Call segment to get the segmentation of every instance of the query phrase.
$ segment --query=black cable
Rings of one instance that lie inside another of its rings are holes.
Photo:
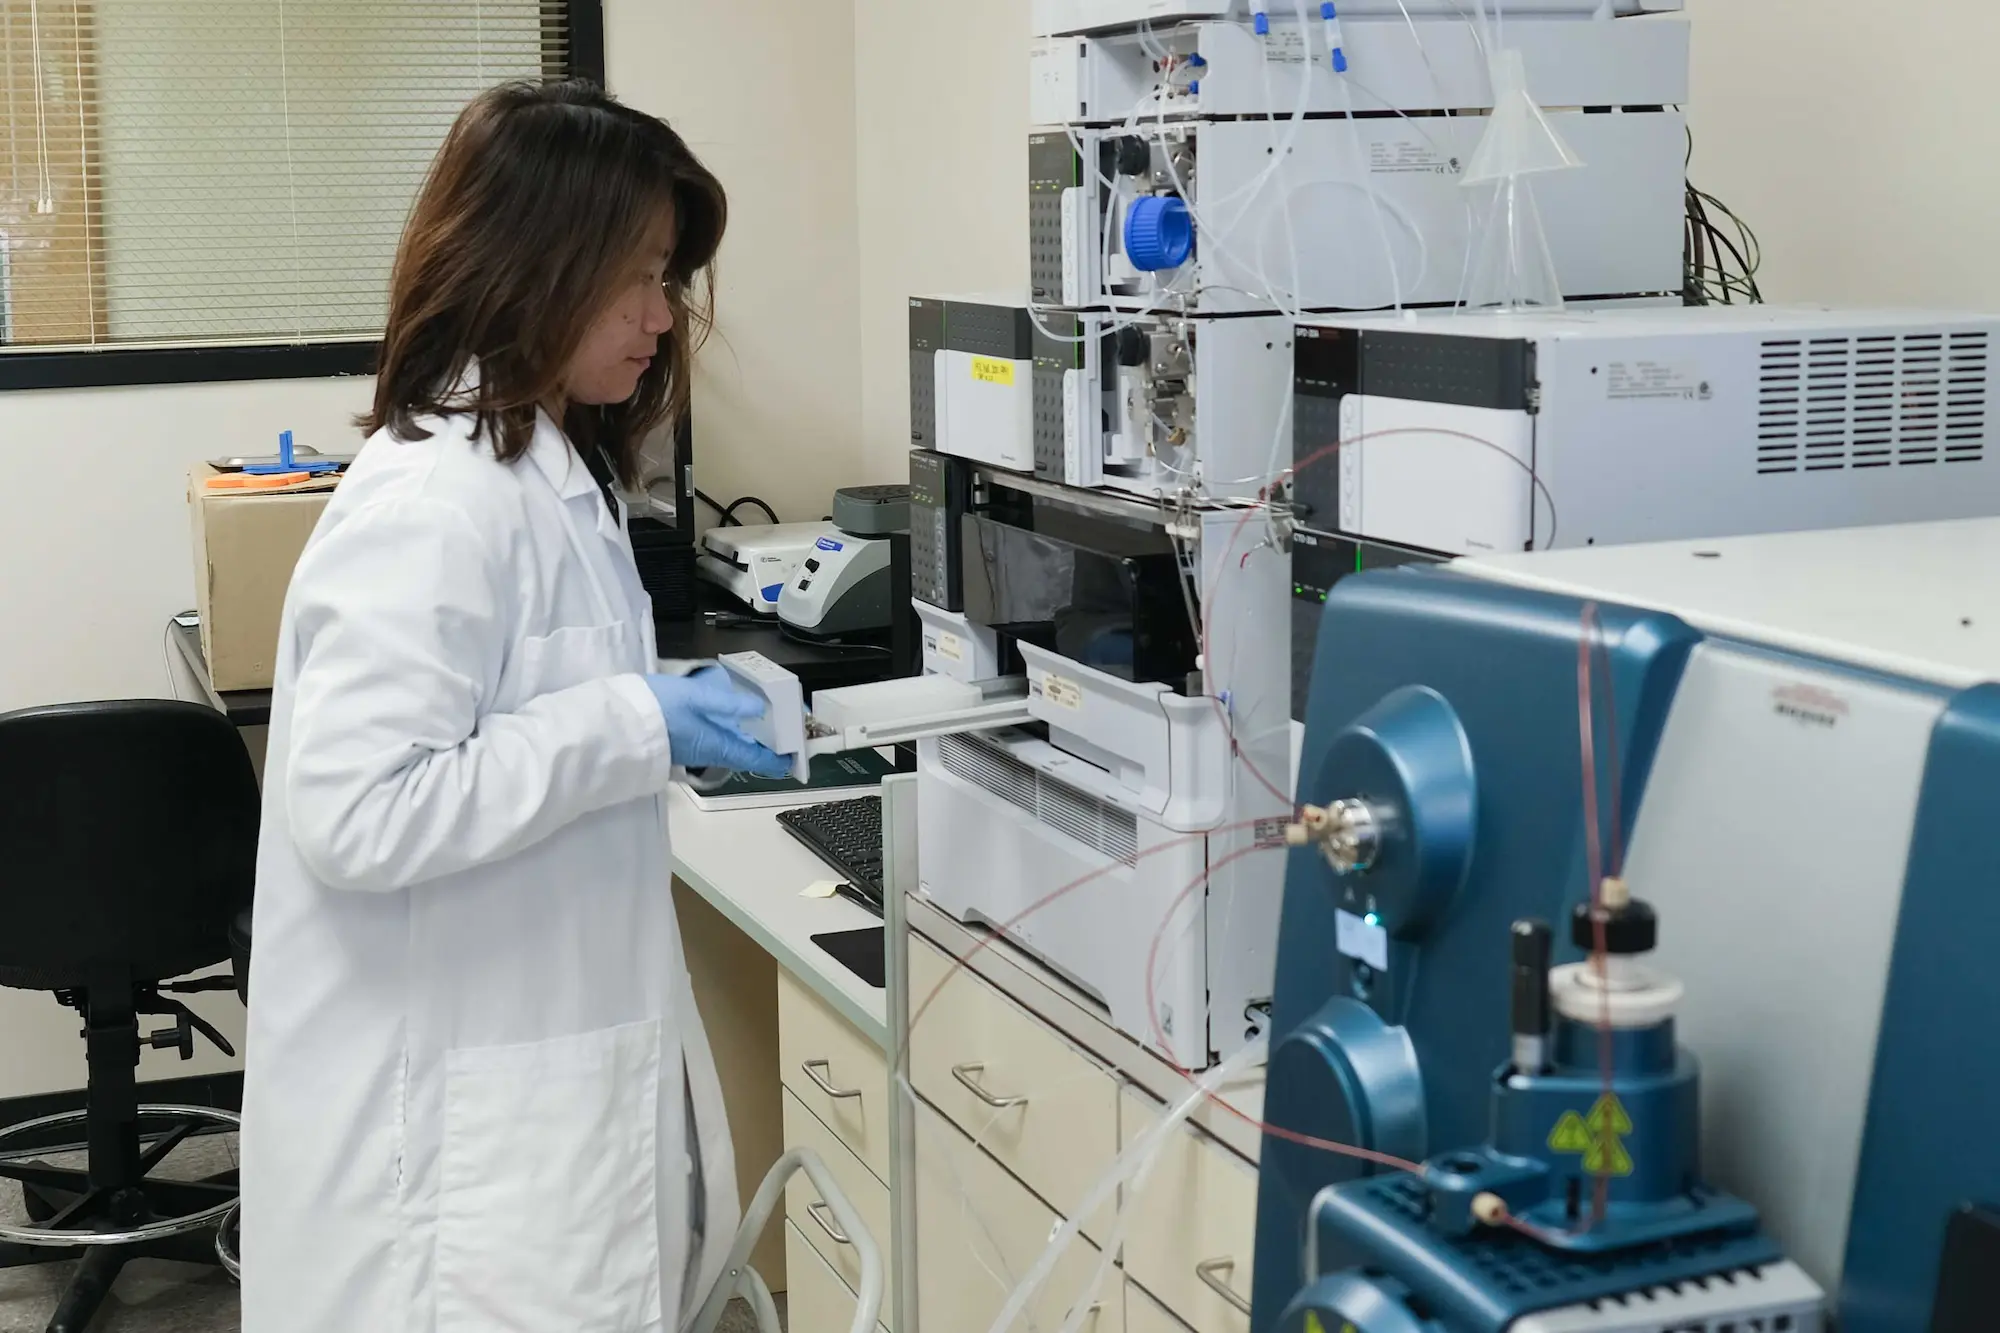
[[[777,626],[782,637],[802,645],[841,652],[870,653],[886,656],[893,655],[890,648],[869,644],[858,644],[816,639],[802,633],[780,620]]]
[[[774,526],[782,522],[770,504],[756,496],[745,496],[725,505],[698,488],[693,491],[695,499],[711,508],[719,515],[724,526],[744,526],[736,516],[736,511],[746,505],[753,505],[761,509]]]
[[[1698,188],[1690,178],[1685,185],[1684,270],[1683,300],[1690,305],[1735,304],[1739,298],[1752,304],[1765,301],[1757,278],[1762,262],[1761,246],[1753,229],[1720,199]],[[1686,162],[1691,169],[1694,147],[1691,129],[1687,133]],[[1721,223],[1726,222],[1735,234],[1733,238]]]
[[[697,501],[708,506],[721,516],[723,524],[727,526],[733,525],[740,526],[739,522],[730,517],[728,508],[698,488],[694,488],[693,495]]]
[[[737,499],[722,511],[726,522],[737,522],[740,526],[740,520],[735,520],[735,511],[746,505],[753,505],[761,509],[773,525],[779,524],[781,521],[770,504],[758,497],[746,495]]]

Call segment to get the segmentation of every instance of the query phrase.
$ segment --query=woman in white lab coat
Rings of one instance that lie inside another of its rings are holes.
[[[369,439],[298,562],[281,624],[256,895],[242,1158],[245,1333],[651,1333],[680,1325],[714,1281],[738,1219],[732,1155],[716,1074],[689,984],[674,912],[662,793],[674,765],[784,771],[785,763],[738,730],[760,708],[717,671],[661,674],[649,612],[610,480],[635,481],[641,437],[686,407],[690,353],[707,324],[700,307],[726,214],[724,191],[668,127],[581,84],[497,88],[468,107],[450,133],[412,214],[397,259]]]

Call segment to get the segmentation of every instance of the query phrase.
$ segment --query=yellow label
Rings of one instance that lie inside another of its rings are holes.
[[[1622,1103],[1614,1094],[1604,1094],[1596,1104],[1587,1121],[1588,1126],[1598,1134],[1629,1135],[1633,1130],[1633,1125]]]
[[[973,357],[971,361],[971,377],[978,382],[1012,387],[1015,382],[1015,367],[1012,361],[981,357]]]
[[[1548,1137],[1547,1144],[1551,1151],[1563,1154],[1581,1154],[1583,1170],[1591,1175],[1621,1177],[1633,1175],[1635,1165],[1622,1139],[1633,1132],[1633,1125],[1621,1101],[1615,1095],[1607,1094],[1599,1099],[1587,1117],[1570,1110],[1562,1115]]]
[[[940,657],[955,662],[961,661],[963,657],[962,641],[957,635],[941,631],[936,638],[936,651]]]
[[[1622,1141],[1615,1137],[1607,1137],[1594,1142],[1584,1156],[1583,1167],[1588,1174],[1600,1176],[1629,1177],[1634,1171],[1634,1163]]]
[[[1547,1145],[1551,1151],[1564,1154],[1577,1154],[1587,1152],[1592,1144],[1590,1133],[1581,1115],[1571,1110],[1562,1116],[1548,1138]]]
[[[1080,685],[1073,681],[1054,675],[1048,675],[1043,678],[1042,695],[1051,705],[1071,711],[1080,711],[1083,703],[1083,695]]]

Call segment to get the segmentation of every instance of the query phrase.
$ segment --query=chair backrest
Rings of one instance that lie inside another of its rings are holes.
[[[252,899],[260,807],[255,773],[242,740],[220,712],[194,704],[147,700],[82,703],[0,713],[0,985],[52,990],[88,986],[91,977],[110,967],[143,981],[178,976],[229,958],[228,924]]]

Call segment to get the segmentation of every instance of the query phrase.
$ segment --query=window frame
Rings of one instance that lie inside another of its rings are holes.
[[[380,339],[334,339],[286,343],[227,343],[94,348],[57,344],[0,346],[0,393],[17,391],[364,376],[375,374]],[[568,27],[566,76],[606,83],[603,0],[564,0]]]

